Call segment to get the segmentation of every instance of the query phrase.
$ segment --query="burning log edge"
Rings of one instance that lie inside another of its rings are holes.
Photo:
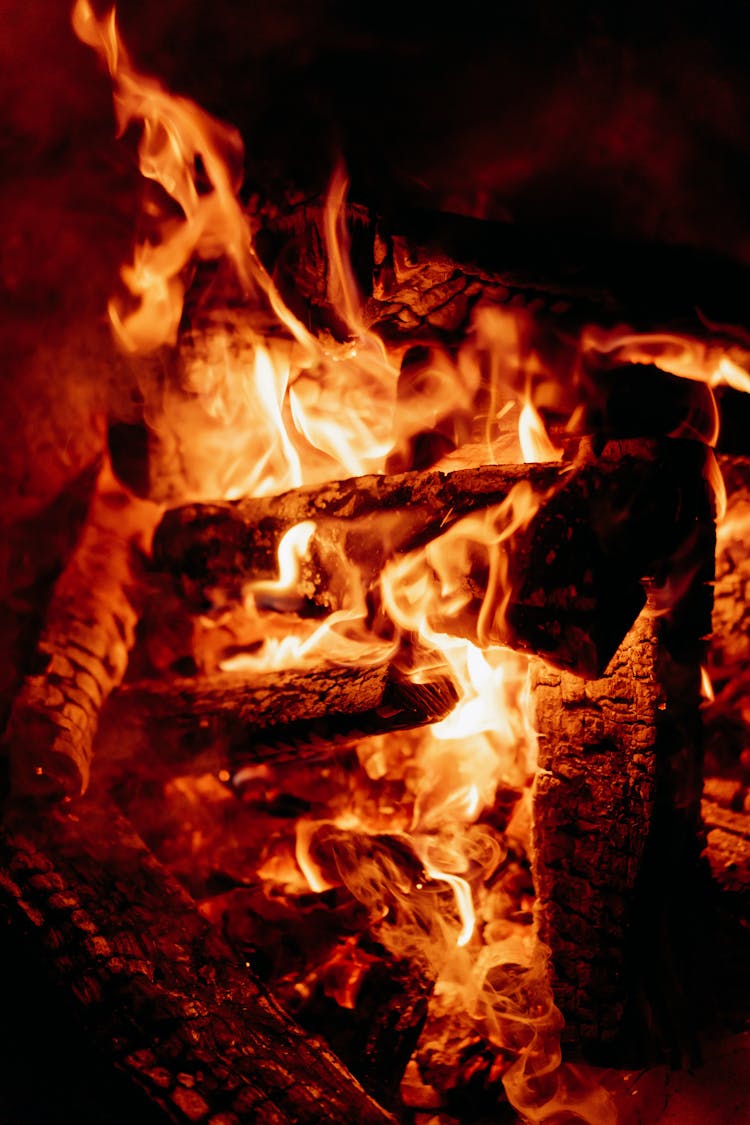
[[[705,491],[706,452],[698,442],[670,440],[609,442],[599,457],[585,444],[577,462],[566,464],[488,466],[451,472],[410,472],[391,477],[367,476],[289,492],[279,497],[212,504],[195,504],[168,510],[155,534],[154,564],[174,578],[192,605],[205,607],[211,596],[238,598],[250,578],[275,576],[279,540],[289,528],[307,519],[316,523],[305,587],[311,602],[323,601],[330,609],[346,596],[340,578],[342,556],[360,571],[365,589],[374,587],[387,561],[439,537],[466,515],[490,511],[509,498],[515,485],[525,482],[541,494],[539,508],[526,527],[517,531],[508,546],[510,602],[492,607],[495,620],[483,642],[500,643],[535,654],[586,677],[600,676],[646,601],[641,580],[658,572],[663,574],[694,532]],[[475,639],[487,582],[481,566],[466,577],[471,603],[461,620],[444,623],[444,630]]]
[[[93,747],[101,706],[125,675],[145,592],[145,552],[160,511],[155,505],[134,498],[113,480],[107,462],[102,467],[82,536],[54,587],[32,668],[15,699],[4,735],[2,749],[8,754],[13,790],[18,794],[53,798],[82,794],[88,783]]]
[[[239,674],[128,683],[115,693],[103,711],[96,760],[112,779],[124,781],[132,770],[139,779],[225,771],[233,773],[245,766],[266,763],[277,765],[297,761],[326,761],[350,748],[365,736],[415,728],[444,718],[458,699],[453,681],[444,676],[421,684],[400,678],[387,663],[365,668],[334,666],[273,673],[251,679]]]
[[[158,1120],[232,1125],[260,1122],[318,1125],[322,1121],[369,1125],[384,1125],[395,1120],[372,1099],[321,1041],[304,1033],[274,1004],[247,964],[241,964],[212,924],[202,917],[192,899],[153,856],[116,808],[90,795],[77,804],[75,812],[9,816],[0,834],[0,910],[17,940],[23,934],[24,959],[33,960],[69,1004],[98,1052],[146,1096]]]
[[[612,1066],[668,1058],[673,1065],[696,1057],[696,982],[701,980],[697,899],[708,902],[708,870],[701,858],[703,835],[700,814],[703,757],[700,679],[710,637],[715,549],[712,496],[704,486],[702,508],[697,490],[694,535],[686,541],[679,568],[687,579],[685,593],[667,615],[642,614],[602,677],[588,682],[536,662],[533,695],[539,744],[539,769],[534,792],[534,867],[539,935],[552,949],[553,987],[567,1024],[564,1035],[569,1045],[592,1061]]]

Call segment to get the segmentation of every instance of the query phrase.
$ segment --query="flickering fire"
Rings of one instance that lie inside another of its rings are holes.
[[[436,1012],[470,1012],[487,1041],[513,1057],[503,1078],[508,1098],[528,1121],[545,1121],[561,1113],[598,1125],[613,1119],[607,1094],[561,1063],[559,1043],[561,1020],[553,1002],[545,958],[528,919],[518,920],[501,875],[511,845],[521,855],[527,846],[536,741],[528,717],[528,658],[502,647],[507,602],[504,543],[531,519],[540,500],[528,485],[518,485],[504,505],[460,521],[429,545],[387,562],[376,590],[389,627],[373,627],[369,590],[353,564],[343,557],[345,604],[321,620],[293,620],[304,600],[303,567],[309,563],[317,529],[312,519],[290,529],[279,545],[277,578],[248,583],[241,608],[216,607],[207,629],[238,613],[253,643],[237,644],[219,667],[246,674],[298,664],[394,661],[416,680],[448,671],[460,692],[452,714],[424,731],[363,739],[357,749],[362,778],[325,817],[299,818],[294,839],[270,848],[256,873],[268,887],[321,894],[343,884],[365,908],[385,947],[426,957],[437,975]],[[478,305],[467,338],[454,356],[436,349],[422,370],[417,391],[399,390],[402,348],[389,349],[366,323],[349,256],[346,222],[346,177],[340,168],[332,177],[324,214],[328,299],[345,331],[343,340],[317,338],[289,309],[255,250],[253,224],[239,199],[244,148],[237,132],[135,70],[117,34],[114,11],[99,21],[86,0],[76,0],[74,29],[105,61],[113,80],[118,128],[141,122],[140,168],[160,193],[149,205],[151,232],[122,271],[123,292],[109,303],[110,318],[119,345],[133,355],[180,344],[183,382],[177,393],[143,385],[148,416],[181,445],[190,445],[193,469],[185,499],[273,495],[290,488],[379,471],[426,427],[471,413],[479,386],[487,390],[482,416],[466,427],[466,446],[451,454],[453,467],[506,460],[551,461],[562,457],[538,410],[538,388],[554,377],[530,343],[528,317]],[[651,363],[679,376],[750,390],[750,376],[731,358],[681,337],[584,332],[579,351]],[[210,261],[221,265],[221,303],[185,307],[196,265]],[[480,605],[470,602],[465,579],[478,559],[488,578]],[[489,823],[500,787],[515,794],[504,825]],[[344,1004],[355,1003],[352,981],[341,988]],[[266,766],[242,781],[270,781]],[[715,418],[702,437],[715,443]],[[414,869],[399,861],[404,848]]]

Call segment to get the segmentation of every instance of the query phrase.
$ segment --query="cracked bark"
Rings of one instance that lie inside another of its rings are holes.
[[[568,1024],[564,1033],[569,1045],[598,1062],[637,1062],[666,1056],[673,1062],[695,1051],[691,976],[697,969],[695,899],[705,887],[700,816],[702,761],[700,686],[710,624],[714,545],[710,498],[705,487],[703,505],[696,500],[694,533],[673,561],[673,572],[688,576],[687,590],[667,615],[640,617],[601,678],[588,682],[536,663],[535,720],[539,736],[539,770],[534,793],[534,862],[540,938],[551,947],[555,994]]]
[[[159,1120],[174,1122],[313,1124],[328,1121],[365,1125],[385,1125],[393,1119],[374,1102],[322,1042],[302,1032],[275,1004],[254,976],[251,965],[241,963],[175,879],[154,858],[124,818],[110,804],[86,797],[76,805],[75,813],[8,817],[0,836],[0,902],[16,936],[23,933],[24,965],[38,963],[50,986],[60,991],[94,1048],[144,1094]]]

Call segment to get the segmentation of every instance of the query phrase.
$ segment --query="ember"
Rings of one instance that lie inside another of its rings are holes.
[[[593,1065],[644,1065],[682,1050],[690,998],[671,974],[687,973],[693,951],[685,902],[701,868],[702,700],[721,699],[745,631],[731,620],[708,671],[717,520],[726,499],[714,450],[720,431],[714,389],[750,392],[750,352],[742,332],[706,322],[691,305],[629,320],[627,285],[575,304],[580,279],[545,281],[558,310],[519,308],[514,297],[534,284],[487,247],[495,236],[443,215],[426,233],[419,215],[380,215],[348,202],[346,173],[337,167],[324,202],[242,199],[244,148],[238,132],[136,70],[119,36],[114,9],[103,19],[77,0],[72,27],[107,65],[119,131],[139,129],[139,168],[147,183],[140,236],[108,307],[113,334],[139,376],[141,417],[126,439],[115,425],[92,493],[86,529],[52,590],[34,662],[16,696],[4,736],[15,806],[0,844],[1,888],[62,986],[73,969],[76,1001],[95,1015],[97,1045],[169,1120],[309,1122],[468,1121],[506,1104],[525,1121],[616,1122],[616,1076]],[[725,560],[742,540],[735,523],[722,522],[719,558]],[[27,801],[54,803],[29,819]]]

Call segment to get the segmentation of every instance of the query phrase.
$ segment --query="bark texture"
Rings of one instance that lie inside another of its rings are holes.
[[[88,782],[93,745],[101,705],[124,677],[144,594],[142,556],[160,512],[154,505],[134,499],[112,480],[108,465],[104,465],[80,541],[54,587],[34,659],[34,670],[25,680],[13,704],[4,739],[9,754],[13,789],[21,795],[76,796],[85,791]]]
[[[323,1121],[370,1125],[392,1121],[321,1042],[304,1034],[278,1007],[257,982],[249,965],[240,962],[173,877],[163,869],[115,808],[87,797],[77,804],[75,813],[8,820],[0,838],[0,902],[12,926],[25,934],[25,952],[32,961],[35,955],[55,988],[62,991],[95,1047],[143,1093],[163,1121],[238,1125],[243,1122],[318,1124]]]
[[[155,537],[155,564],[174,575],[192,597],[237,597],[251,577],[275,575],[278,543],[289,527],[306,519],[316,522],[309,562],[298,596],[300,603],[338,608],[352,597],[352,569],[365,592],[375,587],[388,560],[449,533],[463,515],[486,511],[488,524],[470,548],[458,543],[466,559],[464,606],[436,624],[440,630],[467,637],[479,644],[504,643],[539,655],[588,677],[600,675],[645,602],[640,580],[660,568],[691,534],[703,491],[704,450],[697,442],[611,441],[597,457],[592,447],[573,465],[484,466],[450,473],[431,472],[357,478],[284,494],[280,497],[211,505],[193,505],[168,511]],[[508,543],[501,545],[511,518],[499,502],[511,498],[513,485],[531,485],[523,501],[528,508]],[[506,555],[505,572],[495,564]],[[341,567],[342,556],[352,567]]]
[[[448,677],[417,685],[398,677],[387,664],[367,668],[334,667],[287,671],[248,679],[240,676],[208,677],[179,682],[159,681],[135,682],[117,692],[103,712],[97,751],[102,767],[110,777],[169,778],[176,775],[226,771],[233,774],[244,767],[264,763],[324,762],[353,748],[363,737],[411,729],[443,719],[456,703],[456,687]]]
[[[750,458],[722,456],[718,461],[726,489],[727,501],[726,514],[719,527],[717,537],[716,581],[713,614],[713,635],[710,652],[712,672],[717,679],[725,680],[733,675],[741,675],[746,670],[750,649],[750,552],[747,545],[750,540]]]
[[[567,1020],[567,1039],[594,1060],[633,1061],[666,1056],[675,1063],[695,1049],[690,979],[695,972],[696,898],[706,886],[699,859],[702,838],[699,807],[702,777],[701,672],[710,625],[714,547],[711,496],[703,481],[703,505],[693,504],[693,530],[662,575],[684,592],[667,614],[640,617],[601,678],[585,684],[566,672],[557,673],[540,664],[536,665],[536,726],[539,733],[539,771],[535,792],[534,860],[540,937],[551,947],[557,1000]]]

